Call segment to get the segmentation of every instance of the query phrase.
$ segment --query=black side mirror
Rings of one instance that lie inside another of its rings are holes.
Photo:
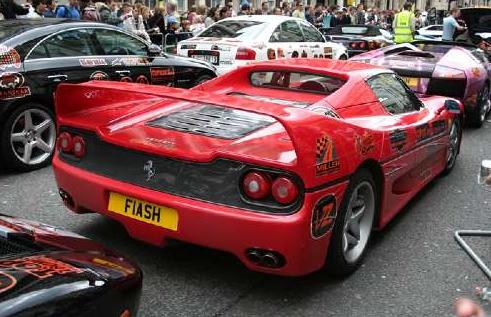
[[[461,109],[459,104],[457,101],[449,99],[447,99],[446,101],[445,99],[444,105],[445,109],[450,113],[460,114],[461,113]]]
[[[148,56],[157,56],[161,55],[162,51],[162,50],[158,45],[152,44],[148,47]]]

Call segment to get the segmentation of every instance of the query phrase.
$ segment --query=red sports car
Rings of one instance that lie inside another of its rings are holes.
[[[419,99],[393,71],[355,62],[299,59],[264,62],[245,66],[190,90],[125,83],[97,82],[61,85],[56,94],[59,135],[53,166],[60,192],[66,205],[76,213],[97,212],[115,219],[124,225],[131,236],[161,247],[170,238],[232,252],[251,270],[284,275],[305,275],[324,267],[333,274],[349,274],[360,264],[373,228],[383,228],[419,190],[439,174],[449,172],[454,166],[460,146],[463,108],[461,103],[453,99],[433,96]]]

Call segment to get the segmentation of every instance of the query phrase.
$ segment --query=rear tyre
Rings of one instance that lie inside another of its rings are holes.
[[[49,165],[51,161],[54,151],[56,139],[56,127],[53,112],[45,106],[35,103],[27,103],[16,108],[11,114],[7,116],[5,123],[0,132],[0,138],[1,158],[5,166],[23,172],[34,170]]]
[[[462,135],[461,127],[460,126],[460,122],[457,117],[453,122],[450,128],[449,133],[449,143],[447,153],[447,158],[446,165],[445,169],[442,174],[447,175],[452,171],[455,165],[457,158]]]
[[[339,209],[330,243],[326,261],[326,270],[329,275],[336,276],[347,276],[356,270],[361,263],[367,249],[372,230],[375,217],[378,207],[378,193],[373,176],[367,169],[360,169],[352,178]]]
[[[472,127],[480,128],[483,124],[485,120],[490,109],[490,104],[491,106],[490,100],[489,87],[486,83],[479,93],[477,99],[476,107],[474,108],[473,112],[469,114],[469,120]]]

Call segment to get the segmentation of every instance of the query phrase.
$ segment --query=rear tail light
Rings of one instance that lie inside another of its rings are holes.
[[[73,136],[67,132],[62,132],[58,137],[58,147],[63,153],[75,155],[78,159],[84,156],[86,152],[86,146],[85,141],[82,136],[77,135]]]
[[[441,66],[437,65],[434,70],[433,75],[433,76],[437,78],[456,79],[465,79],[466,77],[464,72],[460,70],[454,69],[449,67]]]
[[[359,44],[359,48],[362,49],[364,49],[366,47],[366,43],[364,42],[360,42]]]
[[[292,203],[297,199],[298,195],[298,189],[293,181],[286,177],[279,177],[275,179],[272,185],[272,194],[274,199],[278,202],[282,204],[288,204]]]
[[[298,199],[299,193],[298,185],[288,176],[279,175],[276,173],[270,173],[262,171],[250,171],[242,179],[241,188],[245,197],[254,201],[260,201],[263,203],[270,204],[271,202],[278,203],[282,205],[289,205],[293,203]]]
[[[268,176],[262,173],[258,172],[250,172],[244,177],[243,182],[243,188],[244,192],[248,197],[256,200],[265,198],[271,194],[271,182]]]
[[[73,143],[72,136],[67,132],[63,132],[59,135],[58,140],[58,146],[60,150],[66,153],[70,153],[71,152],[73,147]]]
[[[239,47],[236,53],[236,55],[235,59],[238,60],[255,60],[256,56],[256,52],[252,49],[244,47]]]
[[[80,158],[84,156],[86,151],[85,141],[84,140],[81,136],[77,136],[73,137],[73,152],[76,157]]]

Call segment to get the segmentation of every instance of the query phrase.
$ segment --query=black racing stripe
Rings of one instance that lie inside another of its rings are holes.
[[[349,180],[350,179],[352,174],[347,174],[349,175],[346,175],[336,179],[317,186],[310,188],[306,188],[305,191],[306,193],[310,193],[314,192],[330,187],[340,184]]]

